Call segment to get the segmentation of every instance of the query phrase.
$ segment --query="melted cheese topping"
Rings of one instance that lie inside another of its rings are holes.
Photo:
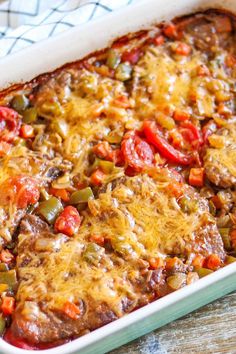
[[[222,147],[223,148],[208,148],[206,153],[205,160],[207,165],[211,165],[211,163],[217,161],[219,165],[220,168],[226,168],[229,173],[233,176],[236,177],[236,128],[235,124],[228,124],[230,125],[226,125],[222,132],[222,135],[218,135],[220,141],[220,137],[224,139],[224,143]],[[217,134],[215,134],[216,138],[217,140]]]
[[[208,149],[206,157],[207,158],[211,161],[217,161],[219,162],[221,169],[222,167],[222,166],[226,168],[230,174],[236,177],[236,147],[231,147],[227,149]]]
[[[62,188],[71,187],[71,180],[75,176],[81,180],[88,180],[86,173],[89,166],[89,161],[88,157],[91,149],[91,142],[98,138],[106,136],[111,129],[115,131],[116,127],[124,126],[125,121],[129,120],[131,113],[127,113],[125,109],[118,107],[114,104],[114,99],[127,94],[123,83],[103,77],[84,69],[80,71],[62,72],[56,78],[52,78],[47,84],[42,86],[35,102],[39,114],[47,120],[47,127],[38,124],[34,126],[36,136],[30,148],[17,144],[12,148],[10,153],[0,160],[0,185],[9,177],[16,175],[27,175],[34,176],[41,184],[45,185],[52,180],[46,176],[49,169],[55,167],[64,172],[70,172],[67,183],[61,184],[55,182],[53,187]],[[0,217],[0,223],[1,229],[0,234],[5,240],[10,241],[12,232],[19,221],[17,215],[17,209],[14,205],[8,210],[2,210]],[[117,168],[107,180],[120,177],[123,173]],[[64,122],[59,135],[57,131],[57,121]],[[103,119],[98,118],[99,114],[103,114]]]
[[[127,97],[127,92],[123,83],[116,80],[100,76],[96,72],[92,73],[82,68],[79,72],[72,70],[66,73],[65,72],[57,78],[52,80],[52,88],[49,84],[41,89],[35,101],[41,115],[52,120],[56,115],[57,119],[64,118],[68,124],[68,132],[67,136],[71,136],[77,134],[82,138],[86,138],[90,142],[98,133],[101,138],[107,134],[111,128],[113,129],[114,124],[113,120],[115,120],[115,124],[124,124],[131,116],[133,112],[128,112],[124,109],[116,105],[115,101],[118,97],[123,96]],[[44,108],[44,98],[48,101],[56,102],[58,108],[54,111],[50,110]],[[64,79],[61,83],[62,78],[67,75],[72,76],[70,81]],[[100,119],[101,114],[104,116]],[[60,112],[60,117],[57,116]]]
[[[150,116],[157,111],[164,111],[167,109],[180,109],[185,110],[187,106],[191,106],[191,102],[196,102],[199,115],[204,116],[211,117],[215,110],[215,106],[214,95],[207,91],[206,83],[207,79],[196,77],[196,69],[205,62],[206,58],[202,53],[193,51],[192,55],[176,59],[171,57],[169,53],[157,47],[148,49],[135,68],[133,96],[136,102],[139,112],[141,116],[148,113]]]
[[[184,252],[186,243],[191,243],[194,239],[194,231],[198,228],[201,223],[198,213],[193,213],[188,215],[182,212],[175,199],[170,197],[167,192],[168,187],[168,182],[157,183],[150,178],[138,177],[129,180],[123,185],[115,188],[113,192],[101,194],[98,201],[95,201],[98,211],[98,215],[104,215],[101,221],[97,216],[97,222],[90,218],[88,222],[92,233],[101,233],[109,235],[116,249],[116,242],[119,249],[119,236],[121,241],[126,243],[136,257],[159,256],[161,254]]]
[[[89,298],[96,302],[106,303],[119,317],[122,313],[122,299],[128,298],[138,301],[139,293],[137,295],[135,277],[140,279],[141,274],[135,275],[135,269],[139,270],[137,265],[140,258],[145,259],[155,256],[164,257],[167,253],[175,254],[188,252],[195,240],[195,235],[206,222],[206,217],[209,213],[207,207],[203,205],[197,212],[187,214],[182,212],[178,204],[167,192],[169,181],[156,181],[146,176],[138,176],[121,181],[113,190],[109,184],[105,193],[100,194],[98,199],[89,202],[90,211],[84,212],[82,225],[77,235],[62,242],[57,252],[35,253],[27,244],[34,235],[19,235],[19,246],[28,262],[27,266],[19,267],[19,273],[21,281],[17,296],[18,302],[22,305],[29,299],[36,302],[46,301],[50,309],[61,308],[66,300],[75,301],[80,298],[86,302]],[[112,247],[116,251],[111,253],[103,248],[90,242],[91,235],[101,235],[110,240]],[[195,191],[187,188],[190,197],[195,200]]]
[[[159,175],[152,178],[147,176],[125,177],[124,168],[116,168],[106,178],[107,189],[94,200],[89,200],[87,209],[81,213],[83,220],[78,233],[69,239],[64,235],[41,231],[38,235],[36,231],[19,234],[17,266],[20,281],[17,293],[17,308],[26,319],[30,315],[30,321],[49,320],[45,313],[56,310],[61,310],[66,301],[76,302],[83,300],[89,312],[90,307],[96,311],[96,305],[106,304],[118,317],[124,313],[123,301],[132,300],[134,308],[144,298],[149,301],[150,292],[147,278],[143,275],[139,261],[146,262],[146,271],[148,271],[150,257],[165,257],[169,255],[183,255],[188,257],[192,251],[205,254],[213,252],[215,248],[220,255],[224,254],[223,245],[208,210],[207,201],[202,198],[190,187],[184,186],[185,197],[195,203],[198,207],[192,211],[183,212],[174,196],[169,194],[168,187],[173,180]],[[106,138],[111,131],[121,137],[127,129],[138,130],[142,124],[141,120],[156,117],[155,112],[164,112],[172,121],[175,128],[177,123],[172,118],[175,109],[186,110],[194,117],[200,120],[214,115],[218,101],[221,97],[231,98],[230,85],[223,82],[230,79],[223,65],[220,71],[212,70],[214,78],[197,77],[197,68],[207,62],[207,55],[193,48],[189,56],[176,56],[171,49],[172,43],[168,40],[162,46],[144,45],[139,61],[132,69],[131,79],[124,83],[114,78],[105,77],[94,71],[90,72],[85,69],[64,69],[38,87],[33,93],[35,106],[39,117],[44,119],[33,124],[36,136],[26,147],[18,145],[12,148],[11,153],[0,160],[0,186],[8,177],[18,174],[32,175],[39,180],[42,186],[58,188],[67,188],[71,191],[80,182],[90,183],[90,155],[93,144]],[[18,210],[11,202],[7,209],[0,207],[0,236],[8,242],[20,220],[25,214],[27,210]],[[209,150],[214,159],[218,159],[236,177],[236,158],[235,149],[232,144],[229,149]],[[93,235],[104,236],[110,247],[101,247],[91,241]],[[64,175],[52,181],[47,173],[51,167],[58,168]],[[117,178],[122,178],[113,189],[112,182]],[[191,42],[191,38],[184,37],[184,41]],[[126,50],[131,49],[127,43]],[[43,322],[38,326],[43,328]],[[41,310],[44,305],[45,311]]]

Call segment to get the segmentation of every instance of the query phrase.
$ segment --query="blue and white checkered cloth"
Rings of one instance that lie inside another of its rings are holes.
[[[140,0],[100,0],[96,1],[82,0],[63,0],[59,1],[53,0],[0,0],[0,57],[10,54],[43,39],[50,37],[66,30],[72,27],[89,21],[104,15],[119,8],[130,5]]]

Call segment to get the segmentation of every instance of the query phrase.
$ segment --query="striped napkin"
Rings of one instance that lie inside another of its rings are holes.
[[[72,27],[92,20],[122,7],[130,5],[141,0],[102,0],[98,1],[80,0],[65,0],[61,1],[51,0],[0,0],[0,57],[10,54],[26,47],[36,42],[55,35],[64,31]]]

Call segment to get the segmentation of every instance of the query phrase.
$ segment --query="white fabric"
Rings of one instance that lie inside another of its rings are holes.
[[[53,0],[0,0],[0,57],[10,54],[36,42],[49,37],[55,35],[72,27],[86,22],[106,14],[119,8],[130,5],[140,0],[102,0],[98,1],[86,0],[63,0],[59,1]]]

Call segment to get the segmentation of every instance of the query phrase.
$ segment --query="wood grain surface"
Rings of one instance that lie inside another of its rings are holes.
[[[174,353],[183,354],[195,353],[200,354],[218,354],[225,353],[232,354],[236,353],[236,293],[232,293],[192,313],[138,339],[113,351],[109,354],[170,354]]]

